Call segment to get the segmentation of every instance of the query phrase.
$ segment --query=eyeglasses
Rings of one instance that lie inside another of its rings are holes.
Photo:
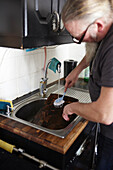
[[[81,44],[81,43],[83,40],[85,36],[88,29],[93,23],[91,23],[86,29],[80,39],[79,41],[77,38],[76,38],[72,36],[72,39],[74,43]]]

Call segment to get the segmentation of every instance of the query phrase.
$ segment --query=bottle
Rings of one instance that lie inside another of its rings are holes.
[[[85,69],[84,76],[84,81],[87,82],[89,81],[89,66]]]

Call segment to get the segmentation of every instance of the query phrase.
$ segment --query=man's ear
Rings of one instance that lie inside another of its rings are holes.
[[[95,22],[96,25],[97,23],[97,28],[98,32],[102,32],[104,28],[104,23],[101,19],[97,19]]]

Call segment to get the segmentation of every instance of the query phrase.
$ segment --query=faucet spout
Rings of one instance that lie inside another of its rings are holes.
[[[48,77],[47,79],[47,74],[48,68],[52,70],[56,73],[56,69],[57,70],[59,74],[61,71],[61,63],[55,58],[53,58],[49,60],[46,67],[45,72],[44,78],[41,78],[40,83],[40,93],[41,97],[45,97],[46,95],[47,90],[46,89],[47,83]]]
[[[58,64],[58,73],[61,73],[61,66],[62,65]]]
[[[44,78],[47,79],[47,71],[49,66],[51,62],[51,59],[50,59],[47,64],[45,71],[45,75]]]

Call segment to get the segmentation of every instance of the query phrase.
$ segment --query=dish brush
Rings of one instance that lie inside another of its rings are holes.
[[[66,93],[65,91],[62,97],[60,97],[54,101],[54,106],[57,107],[62,107],[62,106],[65,101],[63,99]]]

